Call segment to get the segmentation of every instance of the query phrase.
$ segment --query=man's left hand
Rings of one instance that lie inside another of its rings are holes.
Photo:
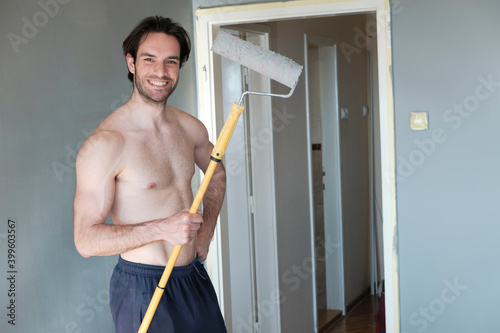
[[[205,261],[207,257],[209,251],[209,247],[211,242],[211,237],[205,233],[201,232],[198,232],[197,239],[197,249],[196,247],[197,254],[200,259],[201,262]]]

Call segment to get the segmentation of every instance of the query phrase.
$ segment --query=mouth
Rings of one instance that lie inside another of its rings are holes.
[[[168,81],[161,81],[151,80],[147,80],[150,84],[156,87],[165,87],[167,85]]]

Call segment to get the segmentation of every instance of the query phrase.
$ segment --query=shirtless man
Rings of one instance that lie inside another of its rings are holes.
[[[203,213],[190,214],[188,210],[193,200],[191,181],[196,165],[204,172],[208,166],[213,146],[209,141],[207,131],[201,121],[165,103],[177,85],[181,66],[188,58],[190,50],[189,36],[181,26],[164,17],[149,17],[140,22],[122,44],[129,72],[129,79],[135,84],[130,100],[107,117],[89,137],[81,148],[76,161],[77,181],[74,205],[74,234],[76,248],[83,257],[121,255],[110,282],[110,305],[116,332],[137,332],[161,275],[175,245],[182,244],[183,248],[169,279],[165,291],[147,332],[226,332],[214,290],[206,272],[200,262],[205,260],[225,191],[225,168],[219,163],[204,197]],[[109,214],[114,225],[104,224]]]

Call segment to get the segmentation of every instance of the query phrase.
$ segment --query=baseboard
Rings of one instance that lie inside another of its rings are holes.
[[[318,313],[318,333],[323,333],[327,331],[343,318],[342,311],[338,310],[319,310]]]
[[[346,307],[346,314],[348,314],[362,302],[366,297],[370,296],[371,292],[371,288],[369,286],[364,292],[355,299],[349,303]]]

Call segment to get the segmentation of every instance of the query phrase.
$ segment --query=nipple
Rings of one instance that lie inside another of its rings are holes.
[[[156,187],[156,183],[154,182],[150,182],[147,187],[148,189],[152,189]]]

